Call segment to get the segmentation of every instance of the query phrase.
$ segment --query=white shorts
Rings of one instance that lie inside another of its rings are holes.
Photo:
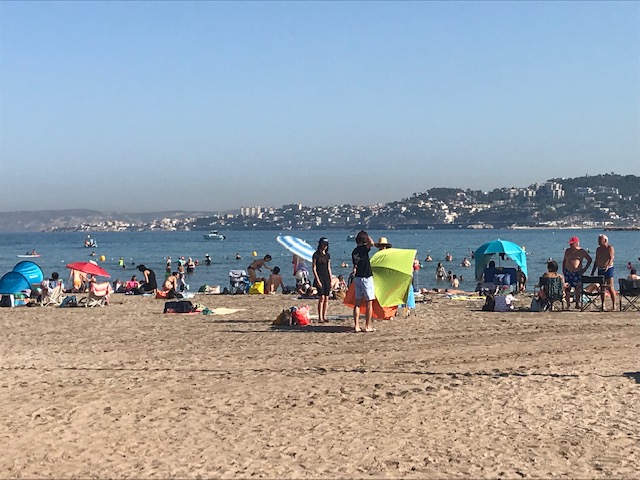
[[[354,277],[355,289],[355,298],[358,303],[363,297],[368,301],[376,299],[375,298],[374,286],[373,277]]]

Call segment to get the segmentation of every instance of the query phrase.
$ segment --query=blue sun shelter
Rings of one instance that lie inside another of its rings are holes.
[[[512,260],[515,264],[519,266],[528,279],[528,274],[526,258],[526,253],[520,246],[512,242],[499,239],[497,239],[484,244],[477,248],[474,255],[475,263],[475,272],[476,280],[480,281],[484,270],[494,255],[505,256]]]
[[[30,291],[31,287],[31,283],[22,273],[12,271],[7,273],[0,278],[0,294],[7,295],[15,294],[19,293],[23,291]]]
[[[21,274],[26,277],[30,284],[39,284],[43,281],[44,277],[42,269],[35,263],[30,261],[22,261],[14,266],[13,271]]]

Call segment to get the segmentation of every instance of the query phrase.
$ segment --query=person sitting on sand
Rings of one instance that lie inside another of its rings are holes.
[[[266,281],[265,289],[265,293],[275,294],[279,286],[283,292],[285,287],[282,276],[280,273],[281,269],[277,266],[275,266],[272,271],[272,272]]]
[[[178,281],[177,272],[172,272],[172,274],[165,279],[162,286],[162,291],[166,293],[165,298],[169,299],[178,298],[182,298],[182,295],[178,293]]]
[[[266,263],[270,262],[273,258],[268,254],[261,259],[257,259],[252,262],[247,268],[247,272],[249,276],[251,285],[257,281],[262,281],[266,280],[262,277],[257,277],[257,272],[261,272],[262,266],[268,270],[272,270]]]
[[[634,267],[630,270],[630,274],[627,276],[627,280],[640,280],[640,276],[637,275],[637,271]]]

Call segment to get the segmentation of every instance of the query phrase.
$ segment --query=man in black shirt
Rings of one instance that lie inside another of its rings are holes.
[[[365,320],[365,332],[371,332],[375,331],[372,325],[373,301],[375,298],[373,278],[369,257],[369,252],[374,243],[373,239],[363,230],[357,234],[356,239],[357,246],[352,252],[352,262],[354,266],[355,300],[355,304],[353,312],[355,333],[362,331],[359,324],[360,306],[363,297],[366,301]]]

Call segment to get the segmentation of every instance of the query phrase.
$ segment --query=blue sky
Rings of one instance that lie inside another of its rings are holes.
[[[500,186],[523,186],[555,177],[612,172],[640,175],[640,2],[42,2],[0,2],[0,155],[2,171],[0,211],[76,208],[134,212],[180,209],[225,210],[247,205],[278,206],[296,201],[307,205],[366,204],[396,200],[438,186],[490,189]]]

